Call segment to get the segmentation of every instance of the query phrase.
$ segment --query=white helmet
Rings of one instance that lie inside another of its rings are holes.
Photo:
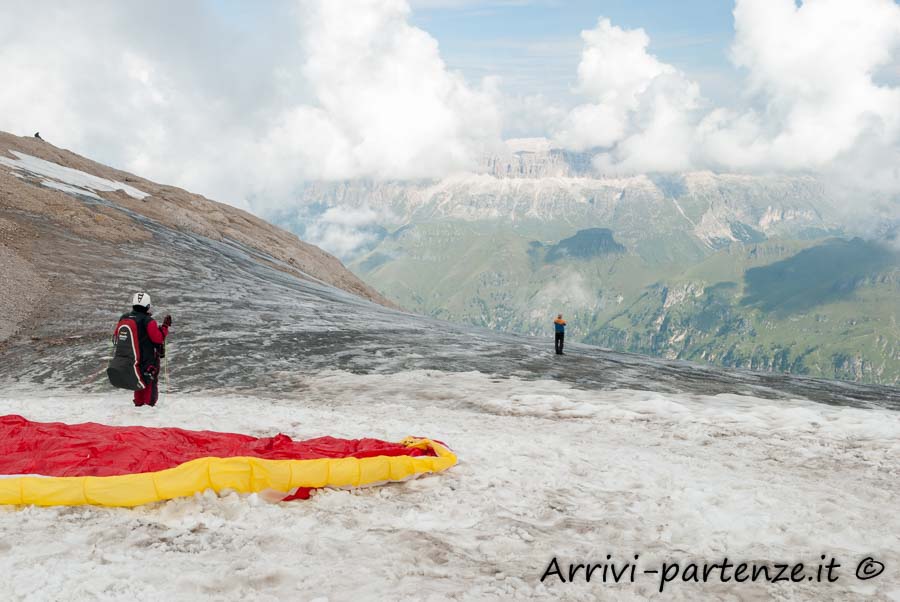
[[[147,293],[139,292],[134,294],[132,301],[132,306],[141,306],[145,308],[149,307],[151,303],[151,296]]]

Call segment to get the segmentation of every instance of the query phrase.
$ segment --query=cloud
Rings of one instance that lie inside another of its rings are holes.
[[[849,230],[875,234],[900,224],[900,88],[897,81],[879,81],[879,74],[900,66],[900,6],[892,0],[860,0],[850,3],[837,0],[807,0],[798,6],[793,0],[737,0],[734,12],[736,32],[732,50],[734,64],[746,71],[747,96],[756,103],[741,109],[716,109],[703,118],[696,131],[695,148],[699,164],[721,170],[811,172],[820,176],[845,213],[844,224]]]
[[[385,217],[367,206],[357,208],[341,207],[330,207],[323,214],[308,222],[304,235],[307,241],[319,246],[341,258],[350,259],[354,257],[356,253],[367,248],[378,241],[379,227]]]
[[[308,11],[302,27],[306,56],[302,72],[315,94],[316,108],[300,107],[289,115],[284,125],[295,139],[308,138],[310,148],[334,150],[320,172],[326,179],[362,176],[409,178],[443,175],[449,170],[471,168],[482,145],[500,137],[500,116],[489,90],[470,88],[460,75],[449,71],[441,58],[435,38],[408,23],[409,7],[404,0],[360,0],[350,12],[343,3],[322,1],[305,3]]]
[[[248,201],[255,207],[279,205],[304,178],[398,178],[434,176],[473,166],[484,146],[498,143],[501,121],[492,86],[472,87],[444,65],[435,38],[409,24],[409,9],[405,0],[361,0],[352,4],[323,0],[271,3],[253,15],[259,21],[250,26],[207,3],[158,2],[148,3],[102,1],[64,4],[28,0],[3,3],[0,37],[0,129],[29,134],[38,130],[50,141],[114,165],[240,205]]]
[[[694,137],[694,115],[701,102],[698,86],[677,72],[656,76],[640,96],[637,106],[631,111],[627,132],[608,152],[598,154],[593,161],[595,167],[602,171],[623,171],[631,173],[641,173],[651,171],[685,171],[691,168]]]
[[[255,133],[266,126],[266,114],[276,109],[276,83],[268,77],[278,62],[260,65],[255,60],[267,50],[282,56],[287,47],[277,42],[260,49],[253,40],[239,47],[229,42],[235,33],[215,15],[197,3],[163,2],[152,4],[101,1],[82,4],[58,4],[38,1],[4,3],[0,32],[0,129],[29,134],[39,129],[47,140],[97,159],[163,181],[179,184],[237,204],[252,175],[246,164]],[[284,19],[274,19],[273,27],[288,40]]]
[[[844,201],[848,222],[900,223],[900,81],[891,75],[900,68],[900,6],[893,0],[807,0],[798,5],[794,0],[737,0],[734,11],[735,33],[731,59],[744,75],[744,93],[736,107],[709,107],[703,99],[698,85],[683,73],[648,53],[649,39],[644,30],[625,30],[601,18],[596,28],[582,33],[584,45],[578,71],[578,91],[590,101],[572,109],[554,135],[557,143],[570,149],[594,151],[594,165],[600,173],[671,171],[707,169],[753,173],[798,172],[818,174],[829,186],[830,195]]]
[[[615,26],[607,18],[601,18],[595,29],[582,32],[584,47],[578,69],[578,91],[591,101],[575,107],[569,114],[555,136],[557,143],[574,150],[585,150],[599,147],[607,149],[597,156],[596,164],[603,171],[620,169],[633,171],[654,170],[681,170],[689,165],[693,113],[702,103],[698,86],[673,66],[664,63],[648,52],[649,38],[643,29],[628,30]]]
[[[566,117],[566,111],[562,108],[541,94],[518,96],[506,94],[500,90],[499,81],[493,88],[494,101],[497,106],[503,106],[503,135],[505,139],[532,137],[539,137],[543,138]]]
[[[900,6],[892,0],[860,0],[850,3],[837,0],[808,0],[798,7],[793,0],[738,0],[734,11],[736,34],[732,49],[734,63],[747,71],[747,92],[759,105],[748,110],[716,110],[699,125],[700,139],[710,163],[747,169],[829,169],[836,160],[851,158],[870,144],[900,145],[900,88],[875,84],[874,77],[879,69],[897,63],[897,51],[900,46]]]
[[[900,7],[894,0],[805,0],[736,0],[732,60],[744,79],[744,94],[732,106],[710,107],[692,77],[651,53],[649,36],[643,30],[622,28],[603,18],[583,35],[576,90],[582,103],[571,109],[538,94],[508,97],[497,76],[471,83],[445,65],[436,39],[411,23],[406,0],[357,0],[352,3],[316,0],[266,3],[264,10],[248,4],[238,16],[212,3],[98,1],[85,3],[13,0],[3,3],[0,24],[0,129],[29,134],[39,129],[48,140],[119,167],[265,213],[288,203],[304,179],[439,177],[475,166],[482,153],[499,147],[501,134],[525,138],[550,133],[561,147],[593,151],[595,168],[604,173],[708,169],[749,172],[807,171],[817,173],[852,196],[868,196],[888,214],[898,205],[882,200],[900,190]]]

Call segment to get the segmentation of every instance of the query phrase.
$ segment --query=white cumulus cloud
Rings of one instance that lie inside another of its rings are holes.
[[[122,168],[263,212],[284,206],[305,179],[438,177],[474,167],[485,152],[500,148],[501,133],[523,138],[549,134],[560,147],[594,152],[594,165],[603,173],[708,169],[749,172],[806,171],[817,173],[856,196],[873,195],[872,206],[889,213],[898,205],[884,200],[900,193],[900,4],[895,0],[736,0],[732,60],[745,85],[734,106],[709,107],[697,83],[686,73],[653,54],[646,31],[619,27],[604,17],[585,33],[575,89],[581,103],[562,108],[539,94],[508,98],[497,76],[470,83],[446,65],[434,36],[412,25],[407,0],[294,0],[268,3],[248,21],[210,3],[112,1],[60,3],[43,0],[7,0],[0,9],[0,129],[26,134],[39,130],[50,141]]]
[[[747,94],[758,103],[750,110],[714,110],[699,126],[708,161],[726,167],[757,169],[829,169],[836,160],[846,160],[873,144],[900,145],[900,88],[876,83],[875,74],[883,67],[897,64],[900,45],[900,6],[892,0],[808,0],[799,6],[792,0],[738,0],[734,12],[736,34],[732,50],[734,63],[747,71]]]
[[[799,4],[792,0],[737,0],[734,11],[735,37],[732,47],[732,61],[746,76],[742,105],[731,107],[706,107],[698,85],[683,73],[648,52],[649,38],[642,29],[624,30],[601,18],[596,28],[582,33],[584,45],[578,72],[578,91],[590,101],[571,110],[556,134],[557,143],[572,149],[597,149],[595,164],[600,171],[679,171],[692,168],[710,168],[725,171],[810,171],[883,191],[900,191],[900,174],[897,167],[900,150],[900,88],[896,78],[881,81],[878,75],[895,73],[900,66],[900,5],[893,0],[806,0]]]
[[[578,91],[590,101],[575,107],[569,114],[555,136],[557,143],[575,150],[584,150],[599,147],[605,149],[594,161],[602,171],[622,169],[631,171],[684,169],[689,166],[693,128],[692,115],[702,104],[699,87],[678,70],[648,52],[649,38],[643,29],[628,30],[615,26],[607,18],[601,18],[595,29],[582,32],[584,48],[578,68]]]
[[[320,1],[306,2],[307,10],[303,25],[304,48],[307,54],[302,71],[315,94],[316,110],[306,109],[293,116],[291,137],[308,140],[312,148],[335,148],[341,160],[329,162],[323,176],[337,178],[367,176],[403,178],[442,175],[449,170],[471,168],[483,145],[500,137],[500,119],[490,91],[470,88],[460,75],[449,71],[440,56],[437,41],[426,32],[408,24],[409,8],[405,0],[362,0],[354,3],[350,11],[345,3]],[[323,135],[310,136],[310,130]]]
[[[485,147],[499,142],[501,122],[494,85],[473,86],[444,64],[435,38],[410,24],[406,0],[303,0],[267,4],[263,21],[246,32],[211,5],[160,0],[156,3],[121,2],[59,3],[11,0],[0,7],[0,129],[28,134],[38,130],[51,142],[155,179],[175,183],[235,204],[276,205],[288,197],[303,178],[397,178],[437,176],[473,166]]]

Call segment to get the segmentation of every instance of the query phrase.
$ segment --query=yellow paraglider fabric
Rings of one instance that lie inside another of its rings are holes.
[[[380,456],[364,458],[328,458],[308,460],[271,460],[249,457],[217,458],[200,458],[163,471],[104,477],[49,477],[33,476],[0,478],[0,504],[30,504],[42,506],[67,505],[92,505],[129,507],[186,496],[209,489],[220,491],[228,489],[243,493],[253,493],[268,490],[288,492],[298,488],[358,487],[408,479],[419,475],[444,471],[457,463],[457,457],[445,447],[430,440],[412,440],[411,445],[429,446],[438,456]]]
[[[210,489],[217,491],[232,490],[243,493],[257,493],[269,490],[289,495],[298,489],[331,487],[350,488],[404,480],[425,474],[444,471],[457,463],[457,456],[444,445],[430,439],[409,437],[398,444],[368,440],[367,457],[317,457],[309,459],[277,459],[249,456],[219,457],[201,457],[161,470],[104,476],[42,476],[38,474],[8,474],[0,478],[0,504],[52,506],[57,505],[91,505],[129,507],[191,495]],[[251,446],[258,443],[287,445],[302,445],[308,442],[294,442],[282,435],[269,440],[255,439],[241,435],[220,435],[243,438],[242,443]],[[67,425],[24,422],[30,425],[59,428],[85,427],[126,430],[122,427],[107,427],[103,425]],[[346,441],[323,438],[329,446]],[[16,416],[9,424],[21,424],[24,419]],[[209,436],[217,433],[181,431]],[[352,445],[362,440],[346,442]],[[382,443],[385,451],[379,451]]]

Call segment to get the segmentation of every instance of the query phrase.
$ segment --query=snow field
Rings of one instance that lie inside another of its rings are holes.
[[[447,472],[400,484],[350,491],[320,491],[310,501],[269,504],[255,495],[205,493],[135,509],[3,507],[0,512],[0,598],[182,600],[198,598],[275,600],[292,599],[595,599],[640,600],[657,593],[658,578],[639,574],[635,583],[567,582],[539,580],[554,555],[564,567],[570,562],[627,562],[639,553],[641,570],[661,563],[718,560],[816,563],[826,553],[842,564],[837,583],[671,583],[666,588],[667,599],[900,599],[900,518],[895,510],[900,486],[900,417],[897,413],[721,395],[709,397],[630,391],[582,391],[557,382],[493,378],[487,374],[416,371],[371,376],[332,371],[305,378],[294,395],[277,398],[173,394],[156,410],[132,407],[126,392],[106,395],[49,394],[8,388],[0,396],[0,409],[36,420],[202,428],[268,435],[280,431],[298,439],[324,435],[398,439],[411,434],[445,440],[460,455],[460,464]],[[853,575],[857,561],[873,555],[888,567],[878,579],[858,582]]]

